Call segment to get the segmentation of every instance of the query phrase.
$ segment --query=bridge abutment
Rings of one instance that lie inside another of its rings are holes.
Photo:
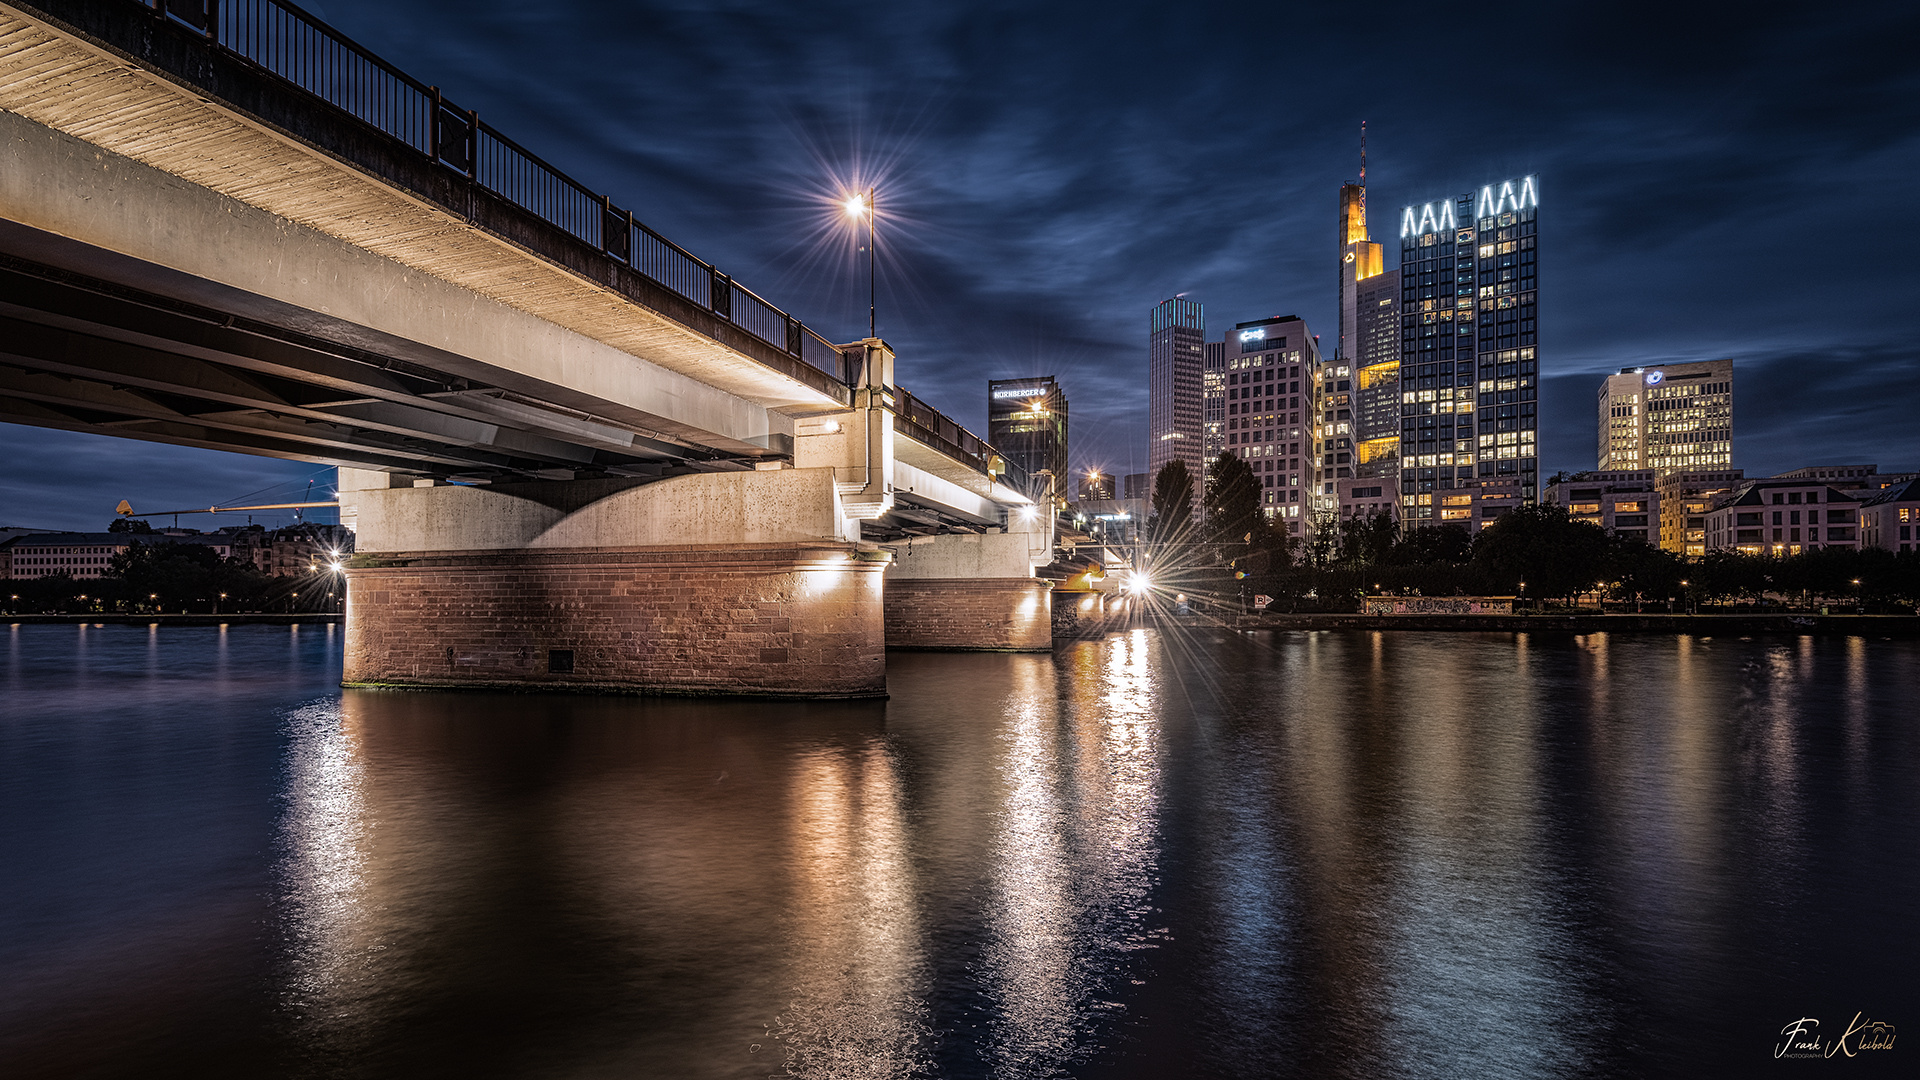
[[[885,696],[885,662],[881,591],[886,556],[847,539],[830,469],[692,474],[658,481],[592,480],[481,486],[385,487],[385,475],[342,470],[342,504],[356,522],[357,552],[348,571],[345,682],[362,686],[562,688],[602,691],[830,698]]]
[[[954,534],[918,537],[894,546],[895,558],[886,575],[884,604],[886,645],[896,648],[990,651],[1049,651],[1052,646],[1050,582],[1033,577],[1033,566],[1051,559],[1051,539],[1047,533],[1010,531],[1004,533]]]

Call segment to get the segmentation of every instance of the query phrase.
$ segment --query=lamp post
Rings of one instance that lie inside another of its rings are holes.
[[[876,324],[877,271],[876,256],[876,232],[875,188],[871,186],[864,195],[856,194],[846,200],[844,207],[848,216],[856,221],[864,216],[869,226],[869,241],[867,246],[869,253],[870,287],[869,338],[877,337]]]

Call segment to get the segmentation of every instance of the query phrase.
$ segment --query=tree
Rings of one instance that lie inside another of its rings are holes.
[[[1236,454],[1222,452],[1214,461],[1207,479],[1203,501],[1205,541],[1215,545],[1221,558],[1229,560],[1247,553],[1257,534],[1266,531],[1267,525],[1260,506],[1261,486],[1250,466]]]
[[[1191,540],[1192,520],[1193,480],[1183,460],[1175,458],[1162,467],[1155,476],[1148,525],[1149,542],[1156,545],[1183,544]]]
[[[151,524],[142,519],[123,517],[116,517],[109,525],[108,532],[115,533],[150,534],[154,532]]]
[[[1386,563],[1396,543],[1397,524],[1389,513],[1380,510],[1369,516],[1348,518],[1340,522],[1341,544],[1339,563],[1350,569],[1358,569]]]
[[[1401,538],[1394,546],[1388,557],[1388,563],[1399,566],[1465,563],[1472,557],[1473,539],[1464,527],[1457,524],[1447,524],[1439,526],[1424,526],[1415,529]]]
[[[1600,526],[1573,520],[1563,507],[1537,505],[1524,507],[1503,515],[1480,533],[1473,543],[1473,563],[1486,587],[1503,592],[1517,591],[1520,583],[1526,583],[1525,596],[1539,598],[1570,598],[1595,587],[1608,574],[1609,537]]]

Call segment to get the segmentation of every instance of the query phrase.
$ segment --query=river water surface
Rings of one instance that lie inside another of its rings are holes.
[[[0,1077],[1506,1077],[1920,1074],[1913,1045],[1776,1061],[1786,1027],[1813,1018],[1828,1045],[1859,1015],[1920,1037],[1920,642],[1855,638],[1137,631],[1037,655],[892,654],[889,702],[814,704],[343,691],[335,628],[0,627]]]

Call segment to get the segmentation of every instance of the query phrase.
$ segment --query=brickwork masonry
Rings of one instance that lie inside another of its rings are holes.
[[[889,575],[884,590],[886,646],[895,648],[991,651],[1050,651],[1052,644],[1050,599],[1051,583],[1033,578],[950,579],[900,579]]]
[[[357,557],[349,570],[344,682],[350,686],[561,688],[648,693],[844,698],[885,696],[885,641],[881,599],[883,562],[861,559],[850,545],[742,545],[675,549],[391,553]]]

